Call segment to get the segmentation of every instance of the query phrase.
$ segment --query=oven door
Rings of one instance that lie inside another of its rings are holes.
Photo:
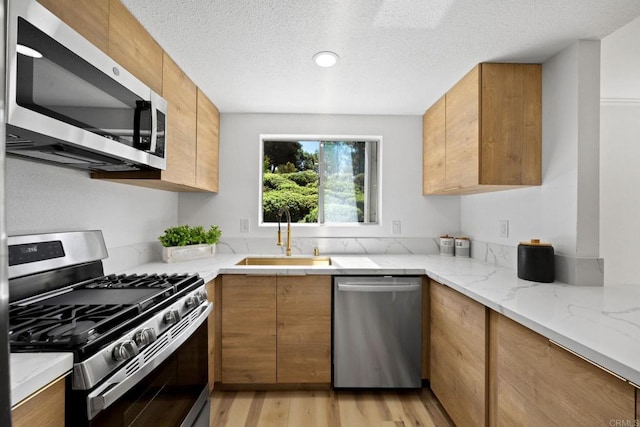
[[[172,341],[180,345],[174,349],[170,345],[156,351],[151,344],[146,355],[144,351],[138,356],[144,359],[152,359],[155,361],[139,368],[135,360],[127,364],[112,377],[90,392],[73,391],[71,403],[67,407],[67,425],[107,426],[111,427],[130,426],[197,426],[209,424],[208,355],[208,331],[206,319],[212,308],[212,304],[208,303],[197,315],[193,314],[193,321],[189,326],[180,325],[186,318],[164,334],[176,334],[176,340]],[[124,380],[117,379],[124,374]]]

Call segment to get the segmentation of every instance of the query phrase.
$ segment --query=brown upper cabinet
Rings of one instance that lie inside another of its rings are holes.
[[[167,100],[168,105],[167,130],[167,168],[163,171],[109,172],[92,172],[93,178],[172,191],[195,191],[218,192],[219,110],[175,63],[119,0],[38,0],[46,7],[75,30]]]
[[[196,187],[213,192],[218,192],[219,184],[219,112],[215,105],[210,101],[202,91],[198,88],[197,95],[197,136],[196,141],[197,145],[196,154]]]
[[[37,0],[39,2],[80,34],[105,53],[109,53],[109,0]]]
[[[129,11],[123,6],[119,0],[110,0],[109,33],[109,55],[132,74],[149,86],[155,93],[162,93],[163,85],[163,51],[160,46]]]
[[[196,174],[196,135],[197,113],[197,87],[165,52],[163,64],[163,86],[162,95],[167,101],[168,106],[167,117],[167,164],[166,169],[160,173],[162,180],[168,183],[189,186],[195,186]]]
[[[504,64],[484,63],[476,66],[427,111],[423,118],[423,194],[472,194],[541,184],[541,64]]]
[[[445,161],[446,157],[445,136],[445,96],[443,96],[424,114],[423,119],[423,194],[430,194],[438,191],[446,187],[445,180]]]

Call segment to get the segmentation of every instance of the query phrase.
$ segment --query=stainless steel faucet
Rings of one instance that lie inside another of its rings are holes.
[[[278,247],[283,245],[282,239],[281,226],[281,217],[283,213],[286,213],[287,223],[287,233],[286,256],[291,256],[291,218],[290,213],[287,207],[283,207],[279,209],[277,214],[278,224],[277,243]]]

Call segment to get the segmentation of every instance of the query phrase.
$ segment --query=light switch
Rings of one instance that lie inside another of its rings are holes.
[[[395,234],[401,234],[401,221],[399,220],[393,220],[392,223],[392,233]]]
[[[249,232],[249,220],[247,219],[240,219],[240,232],[247,233],[245,232]]]

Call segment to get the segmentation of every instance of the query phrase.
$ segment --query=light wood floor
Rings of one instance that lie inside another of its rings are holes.
[[[254,427],[419,427],[450,427],[454,425],[429,389],[424,389],[417,391],[401,391],[397,392],[377,391],[262,391],[250,392],[214,391],[211,395],[211,427]]]

